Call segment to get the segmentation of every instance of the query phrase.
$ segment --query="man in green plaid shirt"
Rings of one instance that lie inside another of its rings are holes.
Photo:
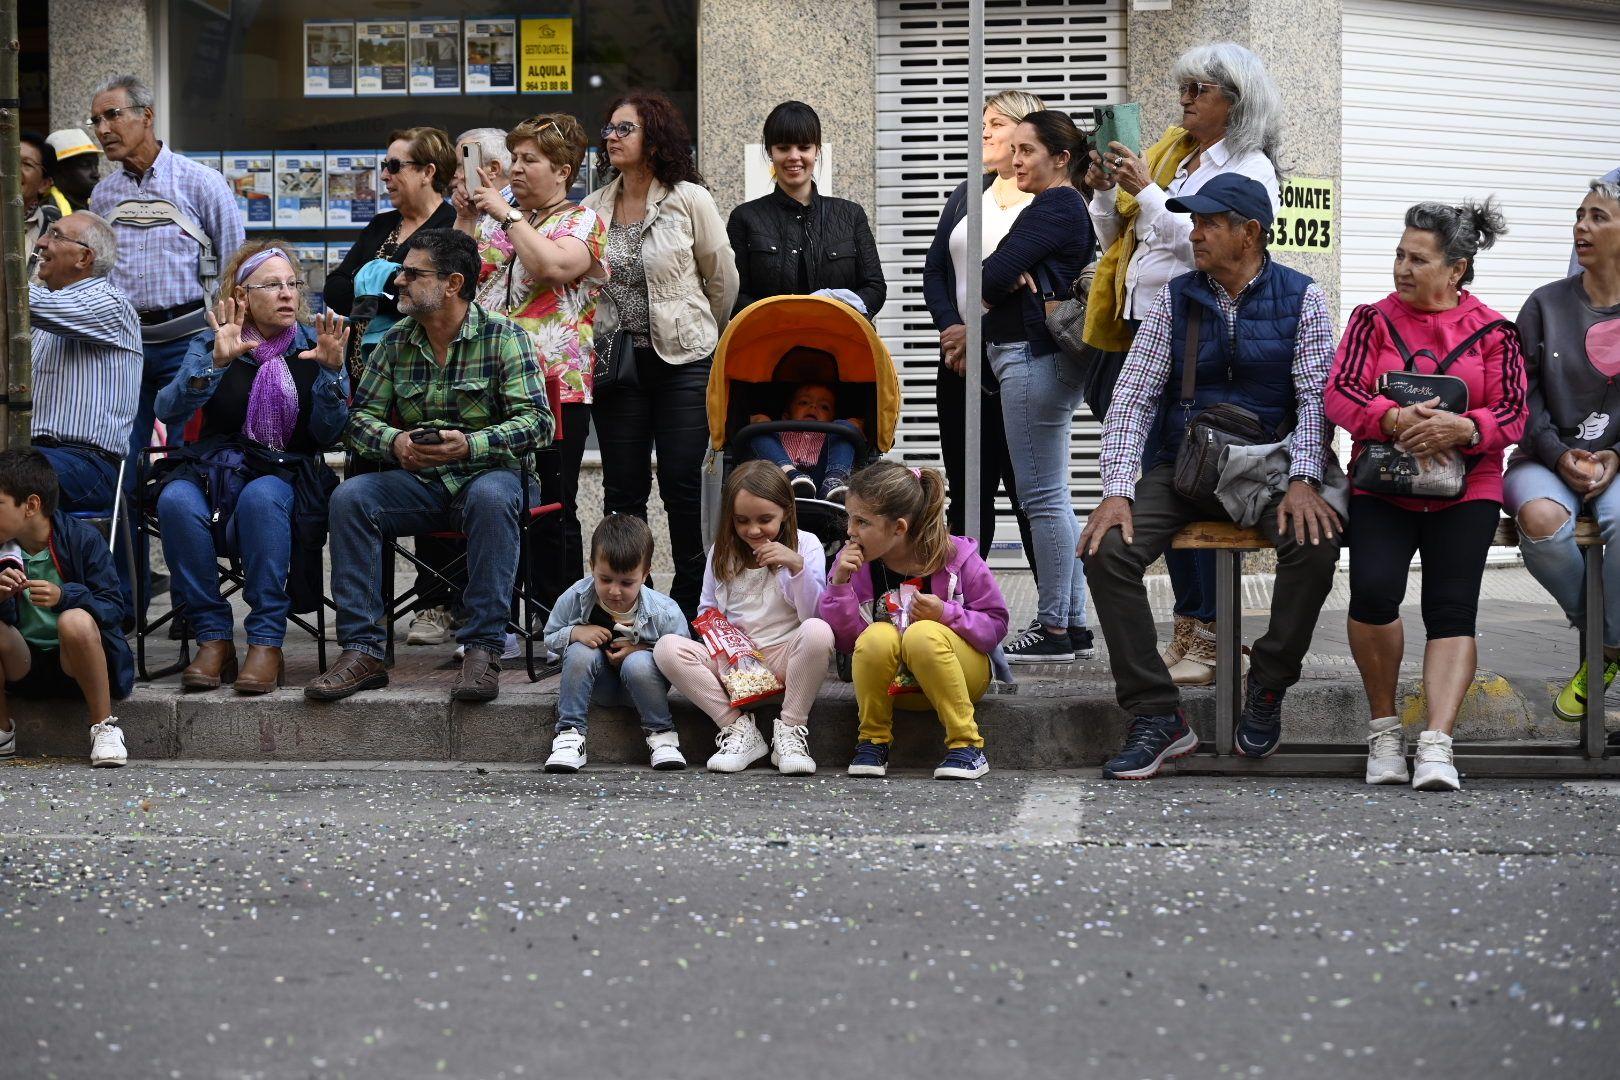
[[[419,232],[395,280],[402,320],[381,339],[367,360],[352,402],[347,439],[358,455],[400,467],[352,477],[339,486],[330,503],[332,586],[342,656],[304,689],[307,699],[334,700],[388,683],[383,635],[384,595],[380,575],[383,538],[458,530],[467,536],[468,584],[462,599],[469,618],[456,636],[465,649],[462,670],[451,690],[454,701],[487,701],[497,697],[501,654],[519,559],[522,463],[532,450],[550,444],[553,433],[542,368],[525,330],[472,301],[481,263],[471,237],[445,228]]]

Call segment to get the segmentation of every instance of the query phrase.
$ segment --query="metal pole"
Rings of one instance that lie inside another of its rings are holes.
[[[24,230],[20,184],[20,110],[18,60],[19,54],[17,0],[0,0],[0,105],[0,250],[3,254],[3,271],[0,275],[0,346],[6,350],[6,385],[0,391],[0,439],[8,446],[27,446],[30,433],[29,403],[31,380],[31,357],[26,282],[26,252],[22,251]]]
[[[981,141],[984,94],[984,0],[969,0],[969,66],[967,99],[966,258],[967,274],[964,319],[966,331],[965,352],[965,402],[963,519],[968,535],[975,537],[985,554],[994,537],[979,537],[981,487],[980,452],[982,437],[981,412],[983,401],[981,382],[982,320],[982,198],[978,186],[982,172]]]

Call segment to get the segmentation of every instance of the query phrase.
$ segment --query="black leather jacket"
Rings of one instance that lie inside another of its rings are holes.
[[[767,195],[735,207],[726,225],[741,281],[734,313],[762,298],[834,288],[850,290],[860,296],[871,320],[883,306],[887,291],[877,247],[863,209],[853,201],[824,197],[814,190],[808,208],[776,188]]]

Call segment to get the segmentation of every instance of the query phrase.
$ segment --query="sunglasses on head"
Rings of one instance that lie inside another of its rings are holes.
[[[423,163],[412,160],[404,160],[392,158],[388,158],[381,161],[381,166],[384,171],[392,175],[396,175],[404,168],[408,166],[421,168]]]

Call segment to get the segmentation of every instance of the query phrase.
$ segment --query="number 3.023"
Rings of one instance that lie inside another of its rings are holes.
[[[1290,246],[1296,248],[1332,248],[1331,221],[1318,219],[1290,218],[1280,215],[1274,222],[1269,242],[1272,247]]]

